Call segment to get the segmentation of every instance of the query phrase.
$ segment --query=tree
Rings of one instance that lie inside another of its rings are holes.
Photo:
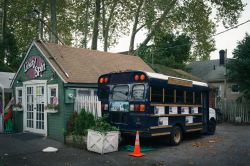
[[[246,34],[245,38],[241,41],[239,42],[235,50],[234,48],[233,55],[234,55],[233,58],[235,59],[230,60],[227,65],[227,74],[229,81],[237,83],[239,85],[239,89],[243,94],[242,98],[243,97],[247,99],[250,99],[250,54],[250,38],[249,34]]]
[[[145,47],[155,37],[156,33],[165,32],[171,33],[176,31],[183,32],[191,38],[193,42],[192,41],[193,52],[192,53],[195,58],[206,59],[209,57],[210,52],[214,50],[214,41],[212,38],[215,32],[215,23],[221,21],[225,27],[229,27],[236,24],[241,12],[244,6],[241,0],[230,0],[226,1],[214,0],[192,0],[188,1],[182,0],[158,0],[146,1],[142,3],[142,1],[134,0],[138,10],[132,12],[134,16],[134,23],[130,43],[130,51],[132,51],[134,46],[134,40],[137,33],[143,28],[148,31],[144,40],[141,42],[140,47]],[[216,20],[211,17],[213,12],[216,12]]]
[[[171,34],[165,33],[167,34],[161,34],[161,33],[155,37],[152,45],[148,46],[141,47],[137,53],[141,57],[149,64],[154,68],[154,64],[159,64],[175,68],[179,68],[184,69],[185,63],[191,59],[191,56],[190,51],[192,43],[190,38],[184,34],[177,35]]]

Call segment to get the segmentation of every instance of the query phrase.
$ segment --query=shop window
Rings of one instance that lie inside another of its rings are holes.
[[[189,104],[193,104],[193,92],[189,91],[186,91],[186,103]]]
[[[22,87],[16,87],[16,104],[22,104],[22,102],[23,92]]]
[[[54,105],[58,104],[58,85],[48,85],[48,104],[53,104]]]
[[[195,104],[201,104],[201,92],[195,92],[195,96],[194,94],[195,98]]]
[[[184,91],[182,90],[176,90],[176,103],[181,104],[185,103],[184,102]]]
[[[174,103],[174,89],[165,89],[165,102],[168,103]]]
[[[237,84],[233,84],[231,88],[233,94],[234,93],[239,93],[239,85]]]
[[[157,87],[153,87],[152,85],[151,90],[151,102],[163,102],[163,88]]]

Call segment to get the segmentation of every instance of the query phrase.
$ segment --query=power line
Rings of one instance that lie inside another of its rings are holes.
[[[216,36],[222,34],[235,28],[239,28],[238,27],[247,23],[250,22],[250,19],[246,21],[235,26],[230,28],[218,33],[213,35],[214,36]]]

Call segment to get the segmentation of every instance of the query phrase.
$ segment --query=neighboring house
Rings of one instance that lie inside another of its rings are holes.
[[[226,62],[231,59],[225,58],[224,54],[220,54],[220,59],[203,61],[196,61],[189,64],[188,67],[190,70],[191,74],[192,74],[200,78],[208,83],[210,87],[213,87],[213,90],[210,96],[210,102],[212,107],[217,107],[221,100],[235,100],[240,96],[239,89],[237,84],[232,82],[228,82],[226,78]]]
[[[0,132],[3,132],[3,121],[2,116],[3,118],[2,113],[4,112],[4,108],[6,105],[10,100],[12,96],[12,90],[10,86],[10,84],[15,74],[15,73],[4,72],[0,72]]]
[[[49,43],[45,43],[41,41],[34,41],[31,45],[19,69],[12,82],[12,86],[15,97],[17,101],[22,103],[22,111],[18,111],[14,112],[14,129],[17,131],[25,131],[42,134],[54,139],[61,141],[64,141],[64,133],[67,129],[66,128],[68,120],[74,109],[74,99],[78,96],[94,96],[97,92],[97,81],[99,76],[105,73],[129,70],[141,70],[150,72],[154,72],[142,59],[136,56],[124,55],[90,50]],[[56,113],[51,113],[45,108],[52,104],[53,105],[57,104],[58,110]]]

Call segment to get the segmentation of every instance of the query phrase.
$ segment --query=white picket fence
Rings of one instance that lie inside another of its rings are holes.
[[[97,96],[80,96],[75,98],[75,104],[74,108],[76,112],[80,112],[82,109],[86,109],[84,110],[90,112],[96,117],[101,117],[101,102],[99,101]]]
[[[221,105],[222,117],[224,121],[234,122],[249,123],[250,123],[250,103],[246,102],[240,103],[235,102],[237,101],[222,101]]]

